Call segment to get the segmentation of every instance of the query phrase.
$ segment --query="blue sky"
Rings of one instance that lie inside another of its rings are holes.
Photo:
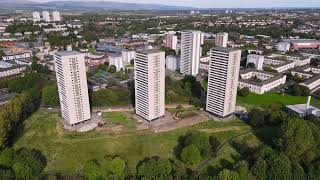
[[[194,7],[209,8],[236,8],[243,7],[247,8],[258,7],[320,7],[320,0],[111,0],[109,1],[124,2],[146,3],[163,4],[169,5],[188,6]],[[54,0],[34,0],[40,2],[52,1]],[[95,0],[86,0],[87,2],[92,1],[97,1]]]

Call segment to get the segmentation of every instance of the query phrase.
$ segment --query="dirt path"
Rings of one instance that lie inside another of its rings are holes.
[[[253,130],[249,130],[244,132],[243,132],[228,139],[221,144],[220,145],[217,149],[217,152],[212,155],[211,157],[201,163],[196,169],[198,171],[204,170],[203,169],[203,168],[210,164],[215,158],[219,156],[220,153],[222,148],[227,144],[233,140],[241,136],[246,135],[253,132],[251,131]]]

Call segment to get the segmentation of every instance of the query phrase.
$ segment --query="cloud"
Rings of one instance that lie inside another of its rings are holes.
[[[141,3],[164,4],[168,5],[189,6],[204,8],[252,8],[259,7],[257,8],[270,7],[320,7],[320,0],[147,0],[149,1],[143,0],[109,0],[112,1],[118,2]],[[56,1],[56,0],[34,0],[39,2]],[[86,0],[86,2],[93,1],[99,1],[97,0]],[[106,1],[108,0],[103,0]]]

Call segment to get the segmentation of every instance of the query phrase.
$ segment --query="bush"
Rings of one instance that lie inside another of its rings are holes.
[[[193,165],[197,164],[201,161],[201,157],[199,149],[193,144],[191,144],[189,145],[182,150],[180,157],[183,162],[189,165]]]
[[[238,95],[244,97],[248,96],[250,92],[250,91],[248,87],[245,87],[243,88],[238,91]]]
[[[59,96],[58,89],[56,85],[47,85],[49,86],[45,86],[42,91],[42,104],[46,105],[47,106],[58,106],[60,102],[59,100]]]
[[[137,166],[137,173],[138,179],[172,179],[173,169],[172,164],[169,160],[159,159],[158,157],[154,157],[152,158],[148,158],[143,161],[139,164]]]
[[[121,89],[104,89],[102,90],[101,90],[94,92],[91,93],[91,102],[92,106],[122,106],[131,105],[131,94],[129,90]]]

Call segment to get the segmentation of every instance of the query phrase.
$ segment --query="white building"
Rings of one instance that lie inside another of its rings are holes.
[[[277,43],[276,47],[278,51],[287,52],[290,50],[290,43],[284,42],[279,42],[281,43]]]
[[[257,94],[262,94],[280,86],[281,85],[285,84],[286,80],[286,76],[281,74],[264,71],[252,69],[245,69],[247,70],[240,71],[239,88],[241,89],[246,87],[249,88],[250,92],[253,92]],[[258,79],[260,80],[258,82],[257,79]],[[254,77],[256,80],[253,79]]]
[[[136,52],[132,50],[130,50],[124,49],[123,51],[122,49],[121,55],[122,53],[123,64],[125,65],[130,64],[131,60],[134,60],[136,55]]]
[[[60,22],[61,20],[60,13],[57,11],[53,11],[52,14],[52,20],[55,22]]]
[[[315,75],[317,76],[314,76],[299,84],[306,87],[312,92],[316,91],[316,90],[320,89],[320,75]]]
[[[249,54],[247,57],[247,60],[246,65],[247,67],[249,63],[251,63],[255,64],[255,68],[259,70],[262,70],[263,68],[264,56],[260,55],[253,54]]]
[[[168,69],[172,71],[176,71],[176,70],[180,69],[180,57],[176,56],[174,56],[168,55],[166,58],[166,69]]]
[[[33,21],[36,22],[41,21],[41,17],[39,12],[33,12]]]
[[[119,71],[124,67],[122,55],[120,54],[116,54],[108,56],[109,64],[109,68],[112,64],[113,65],[116,67],[116,71]]]
[[[22,59],[24,59],[31,58],[31,54],[28,52],[24,52],[26,53],[11,54],[6,55],[1,58],[5,61],[13,60]]]
[[[43,11],[42,13],[43,21],[48,22],[52,21],[50,19],[50,13],[47,11]]]
[[[145,50],[137,51],[134,65],[135,87],[135,98],[136,108],[135,106],[136,114],[139,116],[150,122],[158,119],[165,115],[165,53],[159,50],[153,49],[147,49]]]
[[[54,57],[57,82],[58,89],[62,116],[65,120],[66,124],[74,126],[80,123],[88,121],[91,117],[89,101],[87,82],[86,72],[85,65],[85,55],[78,52],[73,51],[57,52]]]
[[[203,43],[203,35],[201,31],[195,31],[187,30],[181,32],[181,63],[180,72],[185,75],[192,75],[194,76],[198,74],[199,66],[200,62],[200,58],[202,51],[201,46]]]
[[[176,51],[177,49],[177,45],[178,39],[176,35],[172,34],[165,34],[165,42],[166,42],[165,46]]]
[[[19,74],[23,72],[28,68],[24,66],[13,66],[15,67],[5,68],[1,68],[0,66],[0,78],[5,77],[11,76]]]
[[[228,33],[217,33],[215,39],[215,45],[218,47],[227,47],[228,37]]]
[[[226,48],[212,48],[211,51],[211,58],[209,63],[208,82],[207,99],[206,106],[206,110],[211,113],[221,117],[225,117],[229,115],[234,112],[235,108],[239,73],[241,56],[241,50],[237,50]]]

